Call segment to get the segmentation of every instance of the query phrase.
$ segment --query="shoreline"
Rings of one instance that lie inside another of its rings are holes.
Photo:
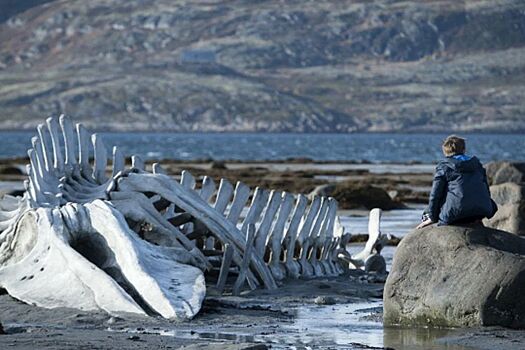
[[[201,311],[193,320],[185,322],[170,321],[153,317],[140,317],[133,315],[112,316],[101,312],[89,312],[71,309],[45,309],[21,303],[0,291],[0,319],[8,335],[0,335],[0,347],[19,349],[75,349],[81,346],[97,349],[208,349],[231,350],[305,348],[331,349],[340,347],[347,349],[439,349],[446,347],[450,350],[485,349],[508,349],[525,347],[525,336],[522,332],[499,328],[464,329],[382,328],[382,283],[369,283],[361,270],[354,270],[342,277],[289,281],[276,291],[256,290],[237,297],[216,295],[210,287]],[[403,203],[414,204],[411,210],[418,210],[421,205],[409,199],[425,200],[417,194],[430,189],[433,168],[418,173],[412,170],[419,165],[401,164],[399,173],[383,173],[361,168],[363,164],[296,162],[239,162],[225,163],[177,161],[163,162],[163,167],[176,178],[184,168],[198,178],[207,175],[215,179],[225,177],[232,181],[241,180],[251,187],[260,186],[270,189],[281,189],[296,193],[308,193],[316,186],[332,183],[344,183],[350,186],[372,185],[384,189],[391,197],[401,196]],[[338,212],[355,225],[352,234],[362,239],[358,234],[366,230],[368,208],[342,209]],[[22,164],[10,161],[0,161],[0,183],[20,184],[26,175],[15,170]],[[407,219],[402,211],[385,211],[384,220],[386,227],[395,227]],[[385,258],[390,262],[395,248],[385,247]],[[338,164],[337,168],[327,169],[326,164]],[[364,244],[351,243],[356,250]]]
[[[183,170],[187,170],[198,179],[207,176],[218,182],[221,178],[225,178],[234,183],[241,181],[252,188],[259,187],[271,190],[279,190],[297,194],[308,194],[320,186],[333,184],[340,186],[339,191],[362,191],[357,195],[363,197],[370,186],[378,188],[388,194],[394,202],[424,204],[428,199],[434,168],[434,164],[396,163],[384,163],[323,162],[303,161],[296,159],[292,161],[250,162],[240,162],[194,161],[166,160],[158,162],[166,171],[169,175],[178,178]],[[0,160],[0,182],[4,182],[4,187],[17,181],[22,183],[26,176],[25,171],[26,157],[12,160]],[[146,169],[150,171],[153,161],[146,162]],[[356,209],[357,207],[347,207],[339,205],[341,209]],[[1,189],[0,194],[9,193],[9,189]]]
[[[497,327],[471,328],[420,328],[382,327],[382,284],[362,282],[359,277],[360,272],[355,271],[341,277],[290,281],[276,291],[256,290],[237,297],[208,294],[201,311],[192,321],[172,321],[154,317],[131,315],[110,315],[100,311],[92,312],[66,308],[44,309],[22,303],[0,292],[0,313],[6,334],[0,336],[0,347],[19,349],[75,349],[83,346],[92,349],[187,349],[252,350],[300,348],[332,349],[336,348],[353,349],[441,349],[445,347],[450,350],[487,349],[497,350],[522,348],[525,344],[525,332]]]

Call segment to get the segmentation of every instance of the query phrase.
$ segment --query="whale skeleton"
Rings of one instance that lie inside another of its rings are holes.
[[[24,183],[26,191],[22,197],[5,196],[0,202],[0,287],[19,300],[43,307],[69,307],[91,310],[101,309],[111,313],[131,312],[180,319],[191,319],[200,309],[208,286],[222,293],[240,294],[243,290],[259,288],[276,289],[286,278],[305,278],[340,275],[348,269],[348,264],[342,264],[338,257],[345,249],[347,237],[336,214],[337,204],[333,198],[316,197],[310,202],[305,196],[256,188],[252,191],[240,181],[234,186],[223,178],[218,185],[209,177],[195,179],[188,171],[183,171],[179,181],[169,176],[159,163],[153,164],[151,172],[146,170],[144,162],[137,156],[131,156],[131,166],[126,166],[125,158],[117,147],[113,148],[111,165],[108,165],[108,152],[99,135],[89,133],[78,123],[75,128],[67,117],[47,118],[45,124],[39,125],[28,154],[30,163],[27,167],[28,178]]]

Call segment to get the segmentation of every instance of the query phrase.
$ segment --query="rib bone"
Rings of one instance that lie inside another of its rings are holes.
[[[132,312],[178,319],[191,318],[199,311],[206,291],[205,279],[221,292],[239,294],[246,283],[251,290],[261,286],[273,290],[284,277],[296,278],[342,274],[344,270],[336,257],[341,251],[343,233],[336,215],[337,204],[334,199],[315,197],[310,204],[305,196],[257,188],[253,191],[240,181],[235,188],[225,179],[221,179],[218,190],[210,177],[198,179],[183,170],[180,183],[169,176],[159,164],[153,164],[152,172],[148,172],[141,158],[133,154],[131,167],[126,167],[124,155],[114,146],[111,164],[108,170],[108,154],[99,134],[90,135],[79,123],[75,128],[67,117],[49,118],[37,128],[38,135],[32,139],[32,147],[29,151],[28,179],[25,183],[26,192],[23,197],[4,197],[0,202],[0,287],[4,288],[15,298],[44,307],[75,307],[87,310],[101,309],[111,313]],[[360,259],[370,251],[367,246]]]

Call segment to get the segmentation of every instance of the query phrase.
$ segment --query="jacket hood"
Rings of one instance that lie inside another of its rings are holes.
[[[473,156],[472,157],[464,155],[458,156],[451,156],[442,161],[443,164],[448,167],[459,172],[463,173],[476,171],[482,165],[477,157]]]

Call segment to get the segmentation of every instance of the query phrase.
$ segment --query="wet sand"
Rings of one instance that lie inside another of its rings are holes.
[[[523,349],[525,345],[525,332],[496,328],[471,329],[383,328],[381,298],[383,285],[363,282],[360,273],[356,272],[340,278],[290,281],[277,291],[258,290],[239,297],[208,295],[201,311],[192,321],[176,322],[158,318],[129,315],[111,316],[102,312],[87,312],[71,309],[45,309],[20,303],[5,294],[0,296],[0,313],[7,335],[0,335],[0,349],[7,349],[224,349],[434,349],[462,350],[473,349]]]
[[[0,296],[0,313],[7,335],[0,336],[0,348],[34,349],[38,348],[69,349],[77,348],[81,345],[91,349],[107,349],[120,347],[134,349],[154,349],[177,348],[189,345],[199,349],[255,349],[254,344],[270,346],[284,349],[294,345],[305,346],[336,346],[338,339],[328,334],[319,338],[321,327],[315,324],[316,320],[300,314],[318,310],[325,317],[342,305],[365,305],[380,303],[383,285],[360,282],[360,273],[356,272],[350,275],[337,278],[287,282],[277,291],[257,290],[238,297],[213,295],[211,289],[207,296],[202,310],[193,320],[186,322],[174,322],[159,318],[130,315],[111,316],[101,312],[85,312],[65,308],[48,310],[18,302],[6,294]],[[365,349],[369,347],[355,339],[355,343]]]

